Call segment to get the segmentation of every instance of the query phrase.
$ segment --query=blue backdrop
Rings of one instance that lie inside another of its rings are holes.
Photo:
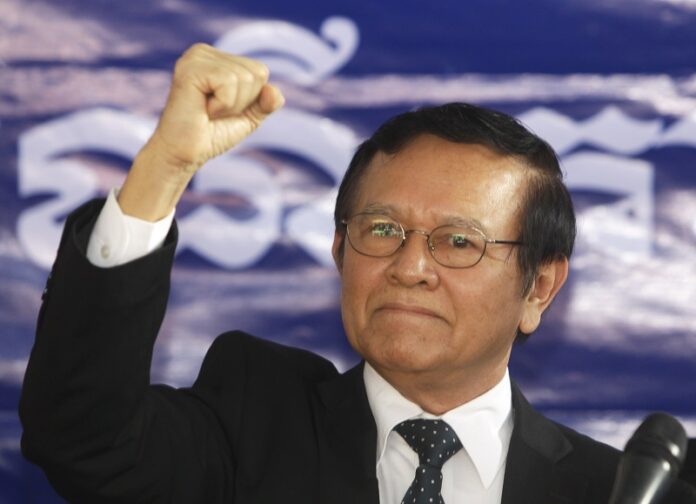
[[[392,113],[424,104],[461,100],[490,106],[514,114],[558,149],[578,209],[579,235],[569,283],[536,334],[513,352],[511,372],[533,403],[551,416],[619,447],[648,410],[666,410],[680,417],[692,437],[696,435],[696,35],[696,0],[538,0],[400,1],[364,2],[342,0],[321,4],[307,0],[203,1],[184,0],[50,1],[0,0],[0,459],[0,502],[59,502],[39,471],[21,460],[16,405],[44,283],[65,215],[80,203],[120,184],[132,158],[155,126],[176,57],[194,41],[265,60],[286,96],[288,104],[239,149],[216,160],[196,177],[178,210],[181,238],[169,311],[156,348],[153,379],[179,385],[190,384],[214,335],[235,327],[275,340],[316,350],[344,369],[357,361],[343,337],[338,310],[338,280],[329,259],[334,191],[355,145]]]

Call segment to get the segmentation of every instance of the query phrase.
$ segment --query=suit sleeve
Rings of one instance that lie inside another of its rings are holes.
[[[155,339],[164,316],[169,289],[169,277],[176,244],[176,226],[172,227],[163,247],[135,261],[109,269],[94,267],[85,256],[85,248],[101,202],[92,202],[75,211],[67,221],[56,260],[48,281],[38,319],[36,336],[25,377],[20,405],[20,417],[23,425],[22,450],[27,458],[42,467],[56,490],[70,502],[81,503],[157,503],[232,502],[232,457],[214,413],[189,392],[149,384],[150,363]]]

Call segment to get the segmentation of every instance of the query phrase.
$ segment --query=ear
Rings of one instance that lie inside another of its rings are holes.
[[[332,255],[339,274],[342,273],[343,255],[344,255],[345,247],[344,242],[345,238],[345,234],[335,231],[334,236],[332,247]]]
[[[551,303],[560,289],[566,281],[568,275],[569,267],[568,259],[564,257],[542,265],[539,269],[534,281],[534,284],[525,298],[523,311],[519,326],[520,333],[531,334],[540,324],[542,314]]]

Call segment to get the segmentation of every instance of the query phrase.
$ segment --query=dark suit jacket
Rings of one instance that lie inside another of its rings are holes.
[[[234,332],[222,335],[211,346],[195,384],[187,390],[148,384],[152,349],[165,309],[176,238],[175,227],[161,250],[126,265],[109,269],[94,268],[83,255],[99,203],[91,203],[77,210],[68,220],[39,316],[37,336],[28,367],[19,411],[24,427],[22,446],[25,456],[41,466],[59,493],[73,503],[131,503],[377,504],[376,455],[376,428],[366,397],[360,365],[341,376],[329,362],[313,354]],[[546,419],[534,410],[513,386],[514,426],[504,482],[503,504],[603,503],[608,500],[619,452]]]

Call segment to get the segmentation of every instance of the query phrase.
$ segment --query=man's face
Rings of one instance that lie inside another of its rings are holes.
[[[462,372],[497,381],[502,377],[517,330],[529,304],[521,294],[522,278],[517,266],[515,251],[508,245],[489,245],[482,260],[470,269],[451,269],[438,264],[431,255],[424,235],[408,234],[405,245],[390,257],[368,257],[357,252],[346,242],[342,258],[338,256],[341,236],[337,234],[333,249],[342,279],[342,317],[350,345],[384,376],[395,373],[430,373],[449,375]],[[483,146],[452,143],[434,136],[422,135],[394,156],[377,154],[363,176],[352,214],[378,207],[406,228],[429,232],[436,227],[462,220],[478,220],[489,239],[517,240],[519,236],[519,218],[517,213],[525,187],[525,170],[517,161],[497,154]]]

